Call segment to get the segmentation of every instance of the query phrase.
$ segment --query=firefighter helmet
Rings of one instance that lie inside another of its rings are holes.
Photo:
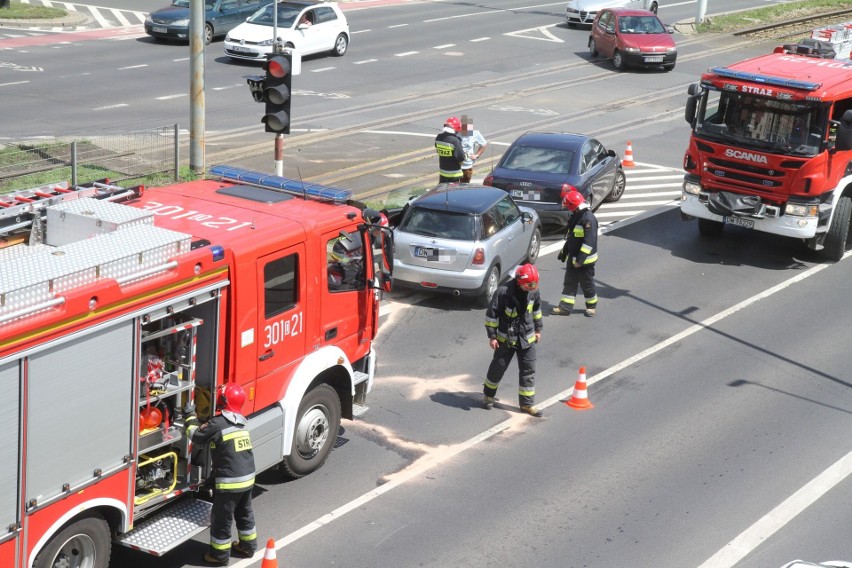
[[[246,393],[240,385],[233,383],[228,383],[220,387],[218,391],[217,406],[222,410],[240,414],[246,399]]]
[[[449,118],[445,121],[445,126],[449,126],[453,128],[455,132],[459,132],[461,129],[461,123],[458,117],[453,116]]]
[[[571,190],[564,196],[562,202],[563,206],[571,211],[575,211],[581,204],[585,202],[584,196],[579,192],[575,190]]]
[[[332,248],[331,255],[332,260],[344,264],[359,260],[363,257],[363,245],[360,233],[354,232],[339,237],[336,241]]]
[[[539,276],[537,268],[533,265],[528,263],[518,267],[515,273],[515,278],[519,285],[524,289],[530,291],[537,289],[539,282]]]

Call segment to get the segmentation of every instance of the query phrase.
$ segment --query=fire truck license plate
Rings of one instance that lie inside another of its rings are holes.
[[[751,229],[755,228],[754,227],[754,221],[750,219],[747,219],[739,217],[724,217],[724,223],[743,227]]]
[[[652,56],[648,57],[645,57],[644,60],[647,63],[662,63],[664,58],[662,57],[664,56]]]

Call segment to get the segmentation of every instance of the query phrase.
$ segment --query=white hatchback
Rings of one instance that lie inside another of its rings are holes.
[[[343,56],[348,48],[350,36],[348,21],[336,2],[318,2],[307,0],[288,0],[265,6],[227,34],[224,44],[225,55],[234,58],[248,60],[265,61],[267,54],[272,52],[275,37],[273,37],[273,6],[277,5],[277,36],[284,48],[292,48],[302,55],[329,52],[337,56]]]
[[[614,8],[619,7],[648,10],[656,14],[658,10],[658,4],[657,0],[569,0],[566,9],[565,15],[568,26],[583,25],[591,25],[599,11],[605,8]]]

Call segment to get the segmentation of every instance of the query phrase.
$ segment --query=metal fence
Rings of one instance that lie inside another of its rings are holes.
[[[179,172],[179,138],[178,124],[148,130],[96,136],[71,140],[56,139],[6,144],[0,148],[0,193],[33,187],[46,183],[68,181],[74,185],[87,183],[106,178],[115,183],[158,174],[170,174],[177,180]]]

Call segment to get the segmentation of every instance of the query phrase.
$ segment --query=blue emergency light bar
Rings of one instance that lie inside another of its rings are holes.
[[[710,69],[711,72],[722,77],[741,80],[802,90],[812,91],[821,87],[822,83],[818,83],[788,79],[764,75],[731,70],[731,69],[720,67],[715,67]]]
[[[259,187],[281,191],[295,196],[339,203],[345,203],[353,197],[350,190],[339,189],[282,177],[252,171],[240,168],[219,165],[211,167],[209,171],[212,175],[218,176],[224,180],[244,183]]]

